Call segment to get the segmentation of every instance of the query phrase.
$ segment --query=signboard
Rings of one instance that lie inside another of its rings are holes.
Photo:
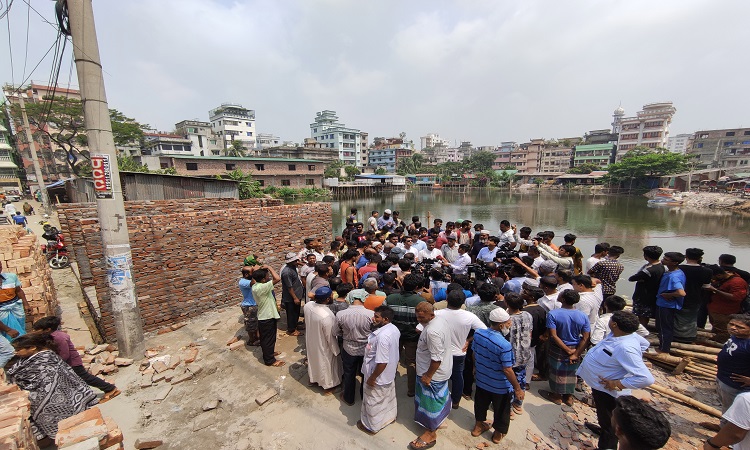
[[[101,199],[109,199],[113,198],[113,194],[112,175],[110,163],[110,156],[107,154],[102,154],[100,155],[92,155],[91,157],[92,173],[96,198]]]

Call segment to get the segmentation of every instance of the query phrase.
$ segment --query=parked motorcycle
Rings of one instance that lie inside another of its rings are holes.
[[[67,267],[70,265],[70,260],[67,248],[65,247],[63,235],[54,227],[45,225],[45,233],[41,236],[47,240],[47,244],[41,244],[41,250],[45,255],[49,266],[53,269],[59,269]]]

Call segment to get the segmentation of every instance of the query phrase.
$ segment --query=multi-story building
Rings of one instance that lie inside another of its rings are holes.
[[[281,142],[281,138],[270,133],[258,133],[256,137],[257,137],[256,146],[257,149],[261,149],[279,146]]]
[[[238,169],[245,173],[251,173],[253,179],[259,182],[261,186],[292,187],[296,188],[311,187],[322,187],[323,174],[325,165],[322,161],[305,159],[268,158],[254,157],[227,157],[161,156],[159,160],[161,168],[174,168],[178,175],[209,177],[221,176]]]
[[[17,190],[19,194],[23,192],[21,180],[19,176],[19,169],[14,160],[14,151],[11,145],[10,133],[6,127],[0,121],[0,190],[6,191]]]
[[[198,156],[218,156],[224,147],[219,145],[219,141],[212,128],[211,123],[197,120],[184,120],[175,124],[175,134],[183,137],[191,141],[191,154]]]
[[[192,148],[192,143],[191,139],[178,135],[166,133],[160,133],[144,133],[143,144],[141,148],[140,155],[134,155],[135,160],[146,166],[151,170],[157,170],[163,168],[160,161],[160,157],[165,156],[203,156],[201,155],[195,155]]]
[[[671,101],[644,105],[643,109],[634,117],[623,117],[619,124],[620,128],[616,159],[618,161],[630,150],[638,146],[651,148],[666,147],[669,135],[669,127],[676,110]]]
[[[462,141],[458,148],[459,151],[462,156],[462,160],[470,157],[476,152],[475,146],[474,148],[472,144],[470,141]]]
[[[323,147],[310,138],[305,138],[305,146],[285,145],[262,149],[259,156],[273,158],[296,159],[303,159],[316,160],[328,164],[338,160],[338,153],[336,150]]]
[[[368,140],[368,136],[369,136],[367,132],[360,132],[360,163],[359,167],[367,167],[369,164],[369,154],[370,150]]]
[[[531,139],[530,142],[521,144],[518,154],[522,156],[522,158],[517,160],[515,165],[520,174],[527,173],[541,173],[541,161],[543,150],[546,144],[545,140],[541,138],[537,139]]]
[[[436,164],[440,164],[448,162],[459,162],[463,160],[464,156],[461,150],[456,147],[448,147],[441,145],[437,145],[427,152],[425,157],[430,162]]]
[[[374,169],[383,168],[388,172],[395,172],[397,168],[400,159],[411,156],[412,152],[411,143],[405,140],[405,135],[403,134],[398,138],[375,138],[373,146],[370,150],[369,155],[369,166]]]
[[[685,154],[690,145],[690,141],[693,139],[693,134],[679,134],[669,137],[666,148],[671,152],[681,154]]]
[[[257,140],[255,122],[255,111],[245,108],[241,104],[223,103],[222,105],[209,111],[209,118],[213,132],[217,136],[218,140],[217,144],[220,149],[225,149],[232,146],[232,140],[240,141],[247,150],[255,149]]]
[[[566,138],[561,139],[556,142],[548,143],[544,145],[541,151],[539,172],[544,173],[555,173],[559,174],[565,172],[570,168],[573,157],[573,148],[581,138]]]
[[[311,136],[318,142],[323,144],[327,148],[337,149],[339,153],[339,159],[344,162],[361,168],[362,161],[361,156],[361,130],[346,127],[345,124],[338,122],[338,118],[335,111],[327,110],[317,112],[313,123],[310,124]]]
[[[712,168],[746,166],[750,160],[750,128],[737,128],[733,129],[709,130],[699,131],[694,134],[692,143],[686,153],[696,156],[697,166],[701,168]]]
[[[584,137],[585,144],[598,144],[611,143],[616,144],[618,140],[618,134],[607,129],[602,129],[600,130],[592,130],[586,133]]]
[[[498,154],[503,153],[511,153],[516,152],[519,148],[518,142],[513,141],[503,141],[499,146],[495,148],[494,152]]]
[[[420,137],[420,150],[424,150],[426,148],[430,148],[438,146],[450,147],[450,143],[448,139],[441,138],[438,134],[431,133],[424,136]]]
[[[30,128],[36,139],[37,156],[44,181],[57,181],[71,177],[74,173],[68,161],[68,152],[51,140],[47,134],[54,135],[60,132],[51,120],[42,124],[35,122],[34,118],[30,116]],[[31,104],[46,102],[46,97],[53,96],[81,100],[80,92],[74,89],[56,88],[33,83],[24,89],[17,89],[13,86],[7,84],[2,88],[9,105],[19,105],[19,96],[22,95],[27,106]],[[29,145],[23,140],[16,139],[18,152],[21,157],[22,168],[26,173],[26,178],[31,181],[36,181],[37,179],[33,166]],[[23,134],[22,125],[22,118],[13,113],[14,109],[8,107],[7,113],[10,118],[10,131],[12,135]],[[77,144],[77,152],[88,152],[88,146]]]
[[[602,168],[606,168],[610,164],[615,162],[616,150],[616,145],[613,143],[601,143],[599,144],[593,144],[575,145],[573,152],[573,167],[577,167],[586,164],[594,164]]]

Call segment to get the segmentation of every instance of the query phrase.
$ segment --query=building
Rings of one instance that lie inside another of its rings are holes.
[[[496,153],[505,153],[507,152],[512,153],[518,150],[519,149],[519,145],[514,141],[504,141],[506,142],[501,142],[500,146],[496,147],[494,151]]]
[[[256,143],[256,149],[262,149],[279,146],[281,143],[281,138],[270,133],[258,133],[256,137],[257,138]]]
[[[412,155],[411,142],[405,140],[405,133],[401,133],[400,138],[375,138],[373,145],[369,152],[369,167],[374,169],[383,168],[388,172],[396,172],[399,160]]]
[[[623,119],[625,114],[625,110],[621,106],[617,106],[619,107],[613,112],[613,116],[612,129],[611,133],[617,135],[620,133]]]
[[[577,167],[586,164],[593,164],[605,169],[610,164],[615,162],[616,150],[616,145],[613,143],[601,143],[599,144],[592,144],[576,145],[573,150],[573,167]]]
[[[317,112],[313,123],[310,123],[311,137],[326,147],[338,150],[340,160],[353,166],[362,167],[361,148],[362,139],[360,130],[352,128],[348,128],[342,123],[338,122],[338,118],[335,111],[327,110]]]
[[[688,148],[693,137],[693,134],[678,134],[670,137],[669,136],[666,148],[671,152],[681,154],[685,154]]]
[[[175,134],[183,137],[191,141],[191,154],[198,156],[219,156],[223,147],[213,131],[211,123],[197,120],[184,120],[175,124]]]
[[[733,167],[748,165],[750,158],[750,128],[737,128],[733,129],[709,130],[695,132],[692,143],[686,152],[691,155],[696,155],[696,163],[698,168],[710,168]]]
[[[586,133],[584,137],[585,144],[600,144],[609,143],[616,144],[618,140],[618,134],[610,131],[609,129],[604,129],[600,130],[592,130]]]
[[[666,147],[669,135],[669,127],[676,110],[671,101],[644,105],[643,109],[633,117],[622,117],[619,123],[620,127],[616,158],[617,162],[630,150],[636,147],[645,147],[649,148]],[[613,133],[616,128],[613,124]]]
[[[370,152],[368,136],[369,137],[367,132],[360,132],[360,167],[364,168],[369,166],[369,152]]]
[[[61,132],[52,121],[42,124],[35,124],[32,116],[30,122],[31,131],[36,137],[37,156],[44,182],[52,182],[70,178],[74,173],[68,161],[69,154],[66,150],[54,142],[47,134],[54,135]],[[33,83],[24,89],[17,89],[10,85],[4,85],[3,90],[4,95],[8,102],[7,113],[10,119],[10,126],[8,130],[13,136],[24,133],[20,113],[17,117],[10,106],[19,104],[19,95],[23,95],[26,105],[46,102],[45,97],[52,96],[81,100],[80,92],[74,89],[56,88]],[[30,181],[37,181],[29,147],[25,140],[15,139],[18,153],[21,158],[21,167],[26,173],[26,179]],[[77,153],[88,152],[88,146],[77,144]],[[74,163],[82,159],[78,154]]]
[[[438,134],[431,133],[424,136],[420,137],[420,150],[424,150],[426,148],[430,148],[440,146],[449,147],[450,143],[448,139],[441,138]]]
[[[203,156],[194,154],[192,148],[192,141],[188,138],[173,134],[165,133],[144,133],[143,145],[139,156],[134,157],[137,161],[146,166],[151,170],[156,170],[166,168],[161,162],[159,158],[163,156]]]
[[[305,146],[287,145],[266,148],[259,151],[261,153],[257,156],[272,158],[297,159],[306,159],[322,161],[323,163],[328,164],[338,160],[338,152],[333,149],[325,148],[320,144],[315,143],[311,138],[306,138]]]
[[[322,187],[325,165],[323,161],[304,159],[270,158],[254,157],[237,157],[213,156],[205,157],[183,156],[161,156],[159,160],[161,168],[174,168],[178,175],[189,176],[212,177],[221,176],[238,169],[247,174],[251,174],[253,179],[259,182],[262,186],[291,187],[295,188],[314,187]]]
[[[525,168],[526,160],[526,150],[514,142],[513,145],[501,146],[496,153],[496,157],[493,166],[493,170],[504,170],[507,168],[511,167],[515,170],[520,171]]]
[[[11,135],[7,128],[0,121],[0,189],[6,192],[11,191],[18,191],[19,194],[23,192],[23,186],[19,174],[19,169],[15,162],[14,151],[11,145]]]
[[[217,136],[218,140],[217,145],[219,149],[225,149],[232,146],[232,140],[240,141],[247,150],[255,149],[257,140],[255,122],[255,111],[243,107],[242,105],[230,103],[223,103],[221,106],[209,111],[209,118],[213,132]]]
[[[542,147],[539,166],[539,172],[547,174],[560,174],[566,172],[571,166],[573,158],[573,148],[580,140],[580,138],[567,138],[547,143]]]

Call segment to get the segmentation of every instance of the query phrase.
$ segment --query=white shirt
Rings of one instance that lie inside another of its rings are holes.
[[[539,267],[545,260],[541,255],[539,257],[535,258],[533,263],[532,265],[532,269],[536,271],[538,271]]]
[[[373,231],[377,231],[377,218],[370,216],[372,217],[368,218],[368,224],[371,230]]]
[[[415,261],[420,262],[422,258],[421,253],[421,252],[416,246],[412,244],[409,248],[406,248],[403,243],[399,243],[397,246],[403,249],[404,249],[405,253],[404,254],[408,253],[412,253],[415,257]]]
[[[501,246],[507,243],[515,243],[516,241],[512,229],[509,229],[509,230],[505,232],[499,231],[499,235],[498,237],[500,241],[498,245],[499,246]]]
[[[453,273],[459,275],[463,275],[467,274],[467,267],[471,262],[471,258],[467,252],[462,255],[457,256],[459,257],[449,266],[453,269]]]
[[[447,321],[443,318],[435,316],[424,328],[420,335],[417,347],[416,356],[416,367],[417,375],[421,377],[427,372],[432,361],[440,361],[441,363],[437,371],[433,374],[432,379],[437,382],[445,381],[451,378],[453,360],[452,355],[452,346],[450,342],[450,330]]]
[[[452,352],[452,356],[464,356],[466,353],[463,349],[470,330],[487,329],[486,325],[474,314],[465,310],[442,309],[435,311],[436,317],[440,317],[445,319],[449,327]]]
[[[587,315],[589,319],[589,324],[595,324],[599,318],[599,309],[601,302],[596,292],[579,292],[580,298],[579,302],[575,304],[575,308]]]
[[[426,249],[419,252],[419,259],[420,261],[424,259],[438,259],[438,257],[443,257],[442,253],[439,249],[435,248],[431,251]]]
[[[596,323],[591,327],[590,342],[594,345],[603,340],[611,331],[609,325],[612,313],[607,313],[600,316]],[[639,326],[635,333],[643,337],[648,336],[649,332],[643,325],[639,324]]]
[[[385,370],[377,377],[376,384],[382,386],[390,384],[394,382],[397,368],[399,361],[399,345],[400,333],[398,329],[395,325],[390,323],[373,331],[368,337],[362,368],[364,375],[364,380],[367,381],[374,371],[377,365],[381,363],[387,363]]]
[[[557,301],[557,298],[559,294],[559,290],[557,292],[543,296],[536,302],[541,306],[548,312],[552,310],[561,308],[562,306],[561,302]]]
[[[593,256],[587,259],[584,263],[583,272],[584,274],[588,274],[589,270],[598,262],[600,261],[600,259]]]
[[[731,406],[723,416],[724,419],[738,427],[745,430],[750,430],[750,396],[750,392],[745,392],[737,395]],[[750,431],[749,431],[742,441],[732,446],[733,450],[750,450]]]

